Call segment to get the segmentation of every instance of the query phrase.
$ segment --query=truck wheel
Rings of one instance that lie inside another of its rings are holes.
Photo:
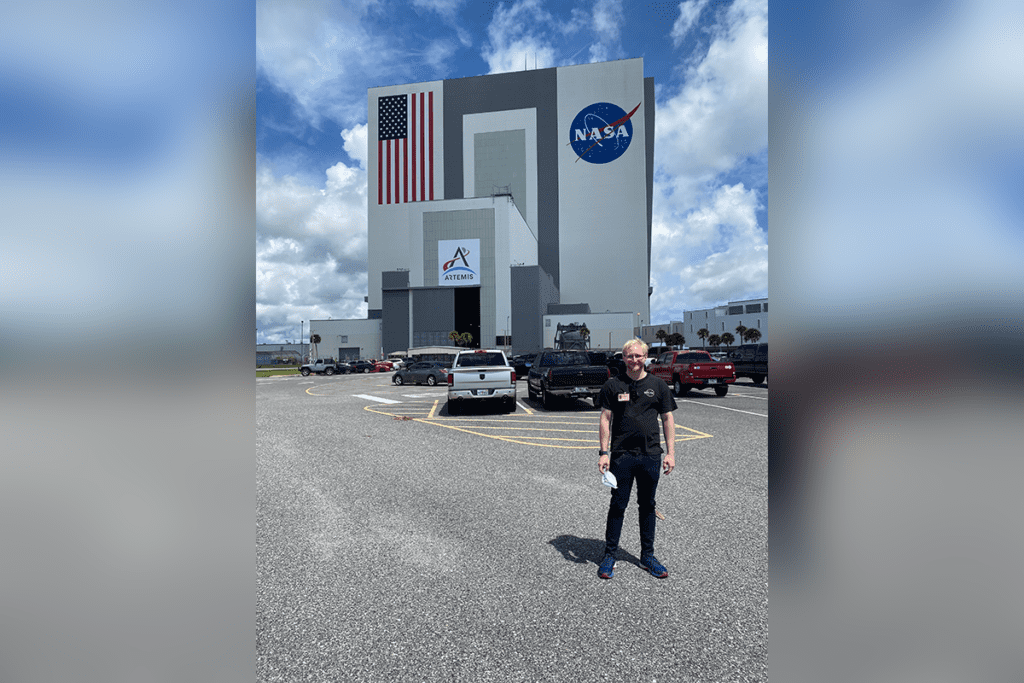
[[[404,384],[404,381],[401,375],[396,375],[393,380],[394,384],[400,386]]]
[[[426,382],[428,386],[434,386],[438,383],[437,382],[436,378],[432,375],[428,375]]]
[[[368,368],[364,368],[363,371],[364,374],[368,374],[370,371],[370,369]]]
[[[554,402],[554,398],[548,394],[547,390],[542,385],[541,392],[541,400],[542,404],[545,409],[552,409]]]
[[[325,369],[325,374],[329,376],[331,376],[335,374],[335,372],[334,368],[329,367]]]
[[[682,384],[678,377],[674,381],[674,386],[673,386],[676,397],[681,397],[685,395],[689,390],[689,386]]]
[[[528,395],[529,399],[533,400],[537,400],[537,395],[533,388],[528,383]]]
[[[455,402],[449,400],[447,403],[448,411],[449,415],[455,415],[459,412]]]
[[[714,388],[715,394],[719,397],[723,397],[727,394],[728,390],[728,386],[718,386]]]
[[[761,384],[764,382],[765,378],[763,375],[753,375],[751,378],[754,384]]]
[[[299,371],[302,375],[303,376],[309,376],[311,371],[307,368],[303,368]]]
[[[506,412],[511,413],[516,412],[517,406],[515,398],[506,399]]]

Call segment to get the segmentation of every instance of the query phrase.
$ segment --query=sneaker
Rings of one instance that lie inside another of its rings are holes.
[[[611,555],[607,555],[599,566],[598,576],[602,579],[611,579],[614,575],[615,558]]]
[[[669,575],[667,570],[654,556],[650,556],[641,559],[641,566],[650,572],[655,578],[665,578]]]

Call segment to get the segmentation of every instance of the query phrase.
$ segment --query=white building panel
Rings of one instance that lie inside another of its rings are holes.
[[[643,59],[630,60],[565,67],[558,69],[558,124],[562,142],[559,148],[559,285],[562,303],[589,302],[614,310],[627,310],[640,313],[644,321],[649,321],[646,203],[646,163]]]

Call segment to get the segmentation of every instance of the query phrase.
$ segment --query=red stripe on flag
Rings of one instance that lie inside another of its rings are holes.
[[[434,170],[433,137],[433,92],[429,92],[429,153],[430,157],[429,164],[429,196],[430,200],[434,200]]]
[[[410,109],[411,127],[410,145],[411,149],[411,184],[412,192],[411,201],[416,201],[416,109],[416,96],[415,93],[411,95],[411,105]]]
[[[424,107],[424,93],[420,93],[420,120],[421,124],[420,145],[420,176],[421,188],[420,195],[421,201],[426,201],[424,162],[425,164],[424,144],[425,136],[423,130],[425,126]]]
[[[379,205],[383,203],[383,194],[382,163],[383,165],[382,157],[383,141],[378,139],[378,203]]]
[[[402,148],[403,150],[403,195],[406,202],[410,201],[409,197],[408,182],[408,140],[404,140]]]
[[[400,171],[399,154],[400,141],[396,140],[394,151],[394,175],[395,197],[395,202],[396,204],[400,202],[400,190],[399,175]]]
[[[386,147],[387,156],[386,161],[386,174],[387,178],[386,182],[387,186],[387,190],[386,195],[388,204],[391,204],[391,141],[388,139]]]

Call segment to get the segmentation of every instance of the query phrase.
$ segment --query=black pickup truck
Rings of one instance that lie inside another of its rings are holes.
[[[745,377],[749,378],[756,384],[763,383],[768,374],[768,343],[758,343],[756,344],[743,344],[727,354],[727,359],[733,363],[737,378]]]
[[[551,408],[556,399],[570,398],[592,398],[596,404],[598,395],[603,385],[611,375],[607,365],[592,365],[588,352],[581,350],[549,350],[541,352],[533,362],[528,374],[528,392],[531,399],[539,399],[545,408]]]

